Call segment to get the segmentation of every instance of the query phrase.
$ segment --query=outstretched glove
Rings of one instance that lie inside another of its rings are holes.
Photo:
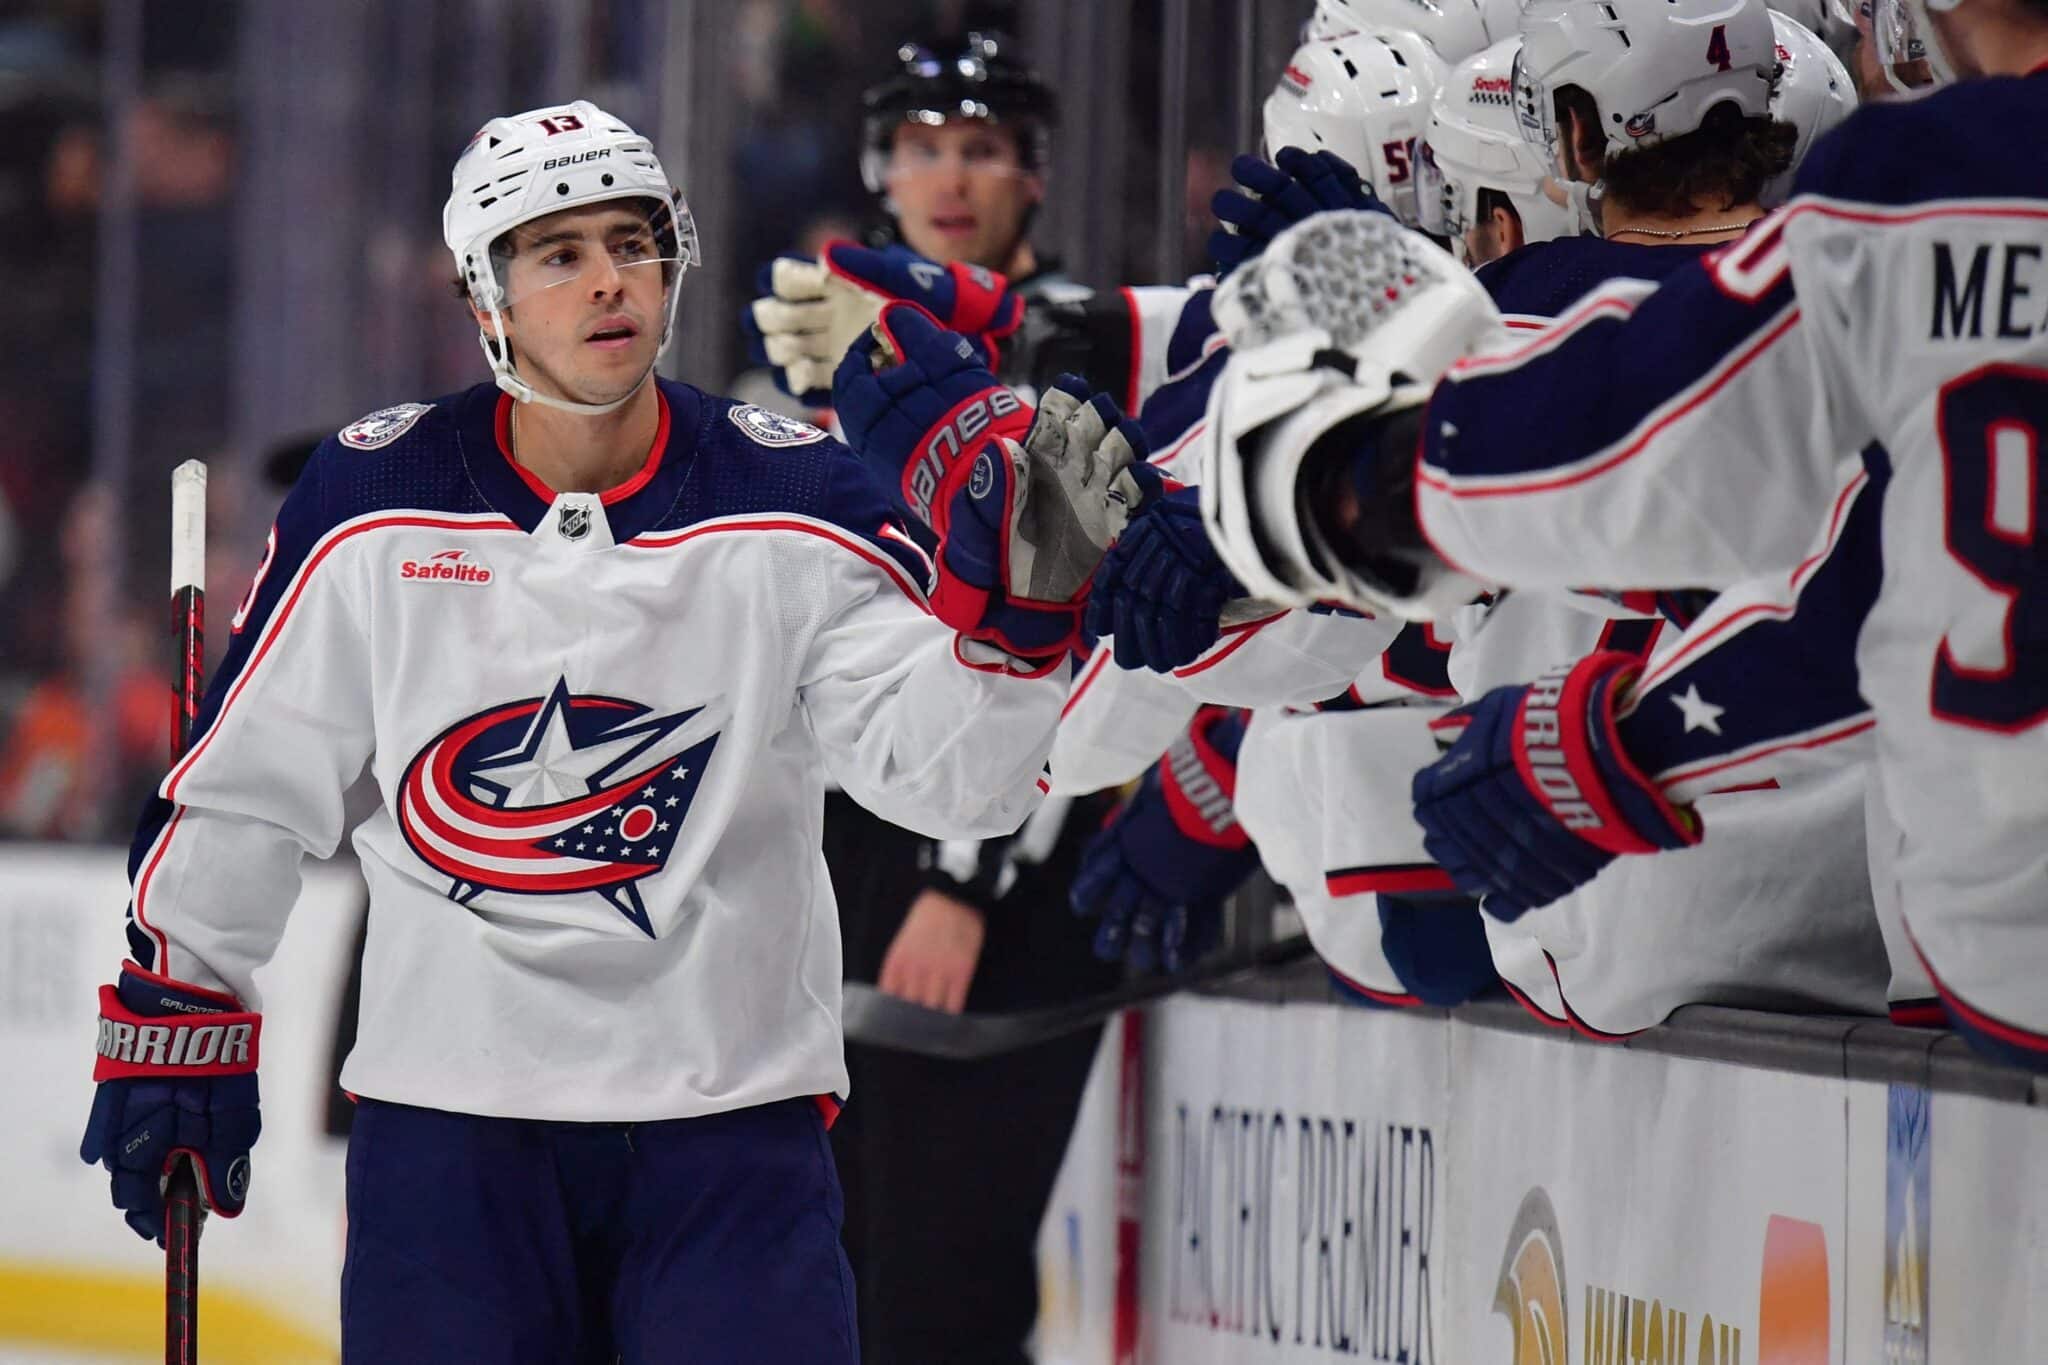
[[[1102,553],[1160,480],[1144,461],[1144,437],[1103,394],[1090,397],[1083,381],[1064,375],[1044,394],[1036,414],[979,363],[973,347],[913,304],[887,304],[871,333],[854,344],[835,376],[833,399],[849,444],[941,542],[932,610],[955,630],[1029,660],[1061,655],[1078,639],[1083,597]]]
[[[1280,231],[1318,212],[1345,209],[1391,212],[1347,161],[1330,151],[1311,152],[1297,147],[1283,147],[1276,153],[1273,164],[1252,155],[1239,155],[1232,161],[1231,174],[1241,188],[1225,188],[1214,193],[1211,208],[1221,225],[1209,237],[1208,250],[1222,276],[1261,252]]]
[[[1094,573],[1085,624],[1091,636],[1113,635],[1114,660],[1119,667],[1167,672],[1190,663],[1218,641],[1225,604],[1247,593],[1214,552],[1203,526],[1197,488],[1169,490],[1135,517]]]
[[[138,1235],[163,1244],[165,1185],[177,1157],[192,1158],[205,1205],[226,1218],[241,1213],[248,1189],[251,1149],[260,1132],[256,1070],[261,1019],[233,997],[172,980],[126,962],[117,986],[101,986],[95,1080],[98,1085],[79,1156],[89,1164],[102,1164],[111,1172],[112,1200]]]
[[[786,255],[764,267],[756,281],[761,295],[743,312],[742,325],[749,337],[753,362],[773,367],[778,386],[814,407],[829,404],[832,376],[848,348],[873,325],[883,306],[894,299],[917,303],[948,329],[969,337],[986,368],[998,368],[1000,343],[1022,324],[1025,302],[1001,274],[967,263],[938,264],[900,246],[877,250],[844,239],[827,242],[818,261]]]
[[[1585,884],[1619,854],[1648,853],[1697,844],[1702,833],[1692,810],[1671,803],[1620,747],[1615,728],[1617,703],[1643,667],[1636,655],[1608,650],[1545,674],[1531,684],[1500,688],[1432,723],[1441,735],[1463,728],[1446,755],[1416,775],[1411,790],[1427,853],[1468,893],[1481,896],[1485,911],[1508,922]]]
[[[1144,778],[1139,789],[1086,848],[1069,895],[1075,913],[1101,917],[1093,949],[1102,960],[1126,959],[1138,970],[1178,972],[1199,958],[1217,940],[1223,902],[1259,867],[1259,855],[1233,813],[1236,761],[1245,726],[1243,713],[1208,706]]]

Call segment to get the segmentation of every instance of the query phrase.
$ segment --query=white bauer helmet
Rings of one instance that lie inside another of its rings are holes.
[[[1549,200],[1541,187],[1553,173],[1544,156],[1522,136],[1514,105],[1512,72],[1521,39],[1514,35],[1460,62],[1437,92],[1418,158],[1419,191],[1424,230],[1450,239],[1453,252],[1465,259],[1465,234],[1480,221],[1480,191],[1492,190],[1506,196],[1520,219],[1524,242],[1540,242],[1572,234],[1569,210]]]
[[[1430,99],[1448,68],[1416,34],[1395,32],[1308,42],[1294,53],[1263,109],[1264,152],[1269,158],[1284,146],[1331,151],[1355,167],[1379,198],[1408,226],[1417,223],[1415,144],[1426,123]]]
[[[682,273],[702,262],[694,221],[680,191],[670,183],[649,141],[587,100],[491,119],[473,137],[456,162],[443,215],[444,237],[472,302],[490,323],[478,336],[497,385],[516,399],[591,416],[616,410],[644,384],[671,338]],[[510,296],[501,239],[520,225],[562,210],[622,199],[648,200],[660,255],[645,262],[663,269],[666,293],[661,342],[647,372],[628,393],[606,404],[586,404],[539,393],[517,373],[502,316],[517,300]]]
[[[1858,100],[1852,78],[1843,63],[1816,33],[1775,11],[1772,16],[1782,74],[1769,112],[1776,118],[1792,125],[1798,132],[1792,167],[1766,184],[1759,198],[1765,207],[1776,207],[1787,200],[1798,167],[1822,135],[1843,121],[1857,108]]]
[[[1339,39],[1360,34],[1411,31],[1421,36],[1446,63],[1454,64],[1497,41],[1518,33],[1519,0],[1319,0],[1304,30],[1303,41]]]
[[[1524,135],[1553,154],[1558,137],[1553,97],[1562,87],[1577,86],[1589,93],[1598,108],[1609,154],[1655,145],[1700,129],[1711,108],[1732,103],[1745,117],[1768,114],[1778,66],[1770,16],[1762,0],[1531,0],[1520,19],[1523,47],[1514,69],[1517,109]]]

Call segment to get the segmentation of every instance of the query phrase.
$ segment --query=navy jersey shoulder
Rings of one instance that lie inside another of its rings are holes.
[[[1659,281],[1702,256],[1710,248],[1696,245],[1647,245],[1611,241],[1595,236],[1571,236],[1530,244],[1479,269],[1477,276],[1503,313],[1542,317],[1558,316],[1591,291],[1616,278]]]
[[[916,547],[891,492],[853,451],[821,429],[760,407],[665,381],[662,386],[673,411],[694,410],[698,418],[689,439],[695,455],[681,494],[659,524],[659,529],[673,529],[710,519],[786,513],[836,525],[884,551],[923,584],[929,568]],[[680,430],[671,436],[672,446],[686,439]]]
[[[2034,134],[2048,122],[2048,72],[2021,78],[2003,77],[1964,81],[1916,99],[1865,104],[1817,143],[1799,169],[1793,192],[1896,207],[1942,199],[2048,199],[2048,140]]]
[[[464,471],[458,432],[464,411],[477,404],[494,402],[495,388],[482,385],[425,403],[409,403],[380,409],[354,421],[319,444],[279,513],[280,529],[318,533],[359,516],[384,510],[471,513],[491,510]]]

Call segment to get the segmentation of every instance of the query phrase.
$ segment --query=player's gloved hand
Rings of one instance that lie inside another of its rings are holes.
[[[256,1070],[261,1019],[233,997],[172,980],[126,962],[117,986],[101,986],[95,1080],[98,1085],[79,1156],[89,1164],[103,1164],[111,1173],[112,1199],[138,1235],[162,1243],[164,1232],[164,1190],[174,1159],[187,1154],[194,1162],[201,1195],[208,1208],[228,1218],[240,1214],[248,1191],[251,1149],[260,1132]]]
[[[1217,642],[1226,603],[1246,596],[1245,590],[1218,558],[1203,527],[1197,488],[1168,490],[1136,516],[1096,569],[1087,609],[1085,627],[1092,636],[1113,635],[1114,659],[1119,667],[1167,672],[1190,663]]]
[[[762,295],[745,310],[742,321],[754,363],[774,367],[777,385],[803,401],[820,407],[830,401],[831,377],[850,346],[871,327],[885,304],[896,299],[917,303],[949,329],[969,337],[990,370],[999,364],[999,344],[1021,325],[1026,305],[1001,274],[965,262],[941,265],[900,246],[877,250],[844,240],[828,241],[818,261],[785,255],[764,268],[756,283]]]
[[[1615,731],[1616,706],[1643,666],[1636,655],[1608,650],[1544,674],[1531,684],[1499,688],[1432,724],[1441,736],[1464,727],[1442,759],[1417,773],[1411,790],[1427,853],[1468,893],[1481,896],[1484,911],[1506,921],[1559,898],[1589,881],[1616,856],[1690,846],[1702,836],[1696,814],[1669,801],[1622,750]]]
[[[1223,902],[1259,865],[1259,857],[1233,811],[1237,753],[1245,731],[1243,713],[1205,706],[1190,727],[1147,774],[1136,793],[1086,848],[1069,895],[1075,913],[1101,917],[1093,951],[1104,960],[1126,959],[1137,969],[1177,972],[1194,962],[1217,940]]]
[[[1376,896],[1381,927],[1381,948],[1387,962],[1408,992],[1425,1004],[1447,1008],[1470,1000],[1498,984],[1477,900],[1442,892],[1395,896],[1382,892]]]
[[[1209,236],[1208,249],[1222,276],[1256,255],[1282,230],[1318,212],[1345,209],[1391,212],[1347,161],[1328,151],[1311,152],[1295,147],[1280,148],[1273,163],[1247,154],[1233,159],[1230,173],[1242,188],[1224,188],[1213,195],[1211,208],[1221,225]]]
[[[941,541],[932,610],[955,630],[1029,660],[1062,655],[1078,637],[1083,596],[1101,554],[1159,481],[1144,461],[1144,438],[1104,395],[1090,398],[1082,381],[1064,375],[1045,393],[1036,414],[979,363],[972,346],[911,303],[887,304],[870,334],[854,344],[835,376],[834,399],[848,441]]]

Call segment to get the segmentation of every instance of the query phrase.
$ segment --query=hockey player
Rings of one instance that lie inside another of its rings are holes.
[[[2048,797],[2038,780],[2048,687],[2038,666],[2044,580],[2032,539],[2041,521],[2031,435],[2048,417],[2040,392],[2047,359],[2029,275],[2048,202],[2048,153],[2027,142],[1983,146],[1978,130],[2036,123],[2048,98],[2048,12],[2032,0],[1957,0],[1892,11],[1917,23],[1936,72],[1974,79],[1915,102],[1862,108],[1808,158],[1789,204],[1733,247],[1668,276],[1660,288],[1622,282],[1598,291],[1536,345],[1456,365],[1428,400],[1326,449],[1346,469],[1339,496],[1315,518],[1367,595],[1410,602],[1448,582],[1446,563],[1507,583],[1730,584],[1775,569],[1799,590],[1857,472],[1882,489],[1882,573],[1855,639],[1859,681],[1876,723],[1878,780],[1901,835],[1896,871],[1908,926],[1956,1027],[1987,1053],[2048,1070],[2048,1008],[2038,987]],[[1703,690],[1643,692],[1611,657],[1598,656],[1530,691],[1489,696],[1461,743],[1465,780],[1443,783],[1430,819],[1476,881],[1564,884],[1585,880],[1612,854],[1686,845],[1699,837],[1685,776],[1699,747],[1727,745],[1716,779],[1745,759],[1841,736],[1832,719],[1764,702],[1800,691],[1801,679],[1716,697]],[[1697,661],[1786,613],[1735,603],[1695,624],[1688,657]],[[1511,722],[1524,704],[1572,775],[1546,796],[1515,769],[1530,744]],[[1659,727],[1669,752],[1626,722],[1677,712],[1692,723]],[[1505,831],[1469,824],[1477,801],[1503,813]],[[1840,465],[1861,448],[1865,471]]]
[[[100,995],[98,1088],[81,1155],[111,1169],[114,1201],[144,1238],[162,1233],[161,1179],[176,1155],[193,1157],[209,1207],[233,1217],[247,1197],[261,1019],[253,976],[279,941],[304,856],[333,852],[352,785],[373,782],[382,801],[354,838],[371,889],[361,1028],[341,1079],[360,1104],[350,1144],[342,1332],[347,1359],[854,1361],[857,1352],[826,1125],[846,1084],[838,1026],[839,943],[816,831],[824,776],[896,819],[942,835],[1000,834],[1031,812],[1065,686],[1014,637],[1062,631],[1056,600],[1026,601],[1020,542],[990,539],[1026,483],[1017,462],[1067,433],[1052,408],[979,486],[945,470],[929,506],[942,528],[934,600],[978,639],[935,622],[923,585],[935,566],[909,542],[872,472],[820,430],[653,376],[685,272],[699,257],[689,214],[647,141],[589,102],[490,120],[457,159],[443,224],[495,383],[370,414],[324,442],[283,507],[188,751],[145,814],[132,854],[131,961]],[[1023,506],[1057,524],[1057,471],[1049,464]],[[1130,460],[1113,442],[1088,453],[1106,476]],[[1107,508],[1096,489],[1069,504],[1084,521]]]

